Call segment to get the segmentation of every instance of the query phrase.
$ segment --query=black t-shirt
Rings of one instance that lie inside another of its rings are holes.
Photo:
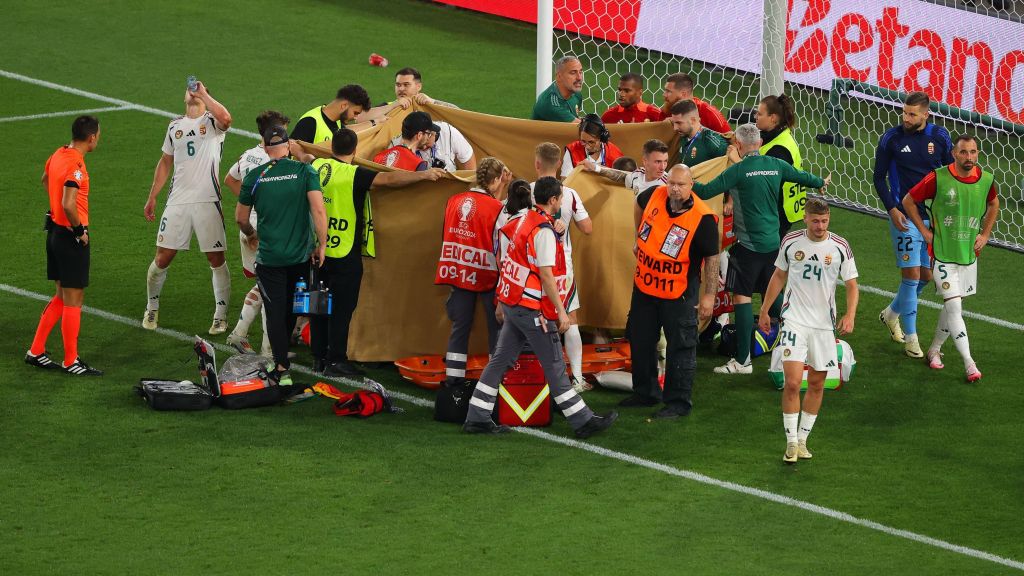
[[[363,206],[365,205],[366,197],[378,172],[372,170],[358,165],[354,176],[353,189],[353,205],[355,209],[356,216],[355,237],[357,244],[362,242],[364,232],[365,220],[365,213]],[[358,257],[360,256],[360,251],[354,247],[351,253]]]
[[[316,132],[316,122],[314,118],[310,117],[302,117],[295,125],[290,135],[290,139],[298,140],[313,144]],[[331,129],[336,129],[338,122],[331,119],[325,115],[321,106],[320,111],[322,118],[328,127],[334,127]]]
[[[691,241],[689,254],[690,264],[687,273],[687,287],[684,297],[693,298],[699,285],[703,259],[719,254],[719,241],[718,226],[713,214],[703,216]],[[651,188],[637,196],[637,203],[641,210],[645,210],[656,188]],[[676,212],[670,209],[670,201],[666,199],[666,210],[671,217],[677,217],[693,206],[693,196],[684,203],[684,212]]]

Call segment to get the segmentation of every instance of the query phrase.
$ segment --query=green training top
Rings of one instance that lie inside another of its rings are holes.
[[[315,239],[307,191],[321,191],[321,186],[316,172],[310,165],[286,158],[269,162],[250,171],[242,183],[238,203],[253,207],[257,212],[257,225],[259,240],[256,261],[263,266],[281,267],[302,263],[308,260],[315,244]]]
[[[553,83],[539,95],[534,107],[532,115],[532,120],[540,120],[566,122],[571,122],[579,117],[583,99],[581,93],[574,93],[567,99],[563,99],[555,83]]]
[[[691,167],[711,159],[717,158],[725,155],[729,144],[721,135],[714,131],[703,127],[690,141],[680,141],[680,151],[679,162]]]
[[[935,260],[947,263],[954,263],[965,266],[973,263],[977,256],[974,250],[974,242],[982,228],[982,222],[987,209],[988,195],[994,180],[993,173],[982,171],[978,182],[967,183],[960,180],[951,173],[949,165],[936,169],[935,196],[928,205],[931,211],[931,223],[934,233],[932,246]]]
[[[780,232],[779,207],[782,182],[794,182],[813,188],[821,188],[825,182],[817,176],[797,169],[783,160],[754,153],[744,157],[740,163],[732,165],[708,184],[694,183],[693,190],[700,198],[706,200],[728,191],[733,199],[734,228],[738,242],[749,250],[761,253],[770,253],[780,248]]]

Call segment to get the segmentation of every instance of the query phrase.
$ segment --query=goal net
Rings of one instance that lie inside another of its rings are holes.
[[[834,174],[828,198],[838,205],[878,215],[885,215],[872,183],[875,147],[885,130],[901,122],[902,100],[909,91],[926,91],[933,99],[932,119],[954,135],[970,133],[980,137],[981,165],[994,173],[1002,201],[1001,215],[993,233],[993,243],[1024,252],[1024,178],[1022,174],[1024,119],[1024,1],[1019,8],[1008,2],[945,5],[915,0],[789,0],[779,25],[773,27],[763,0],[553,0],[553,59],[572,54],[581,58],[587,75],[583,93],[587,110],[599,113],[615,103],[618,78],[626,72],[640,73],[647,79],[644,101],[661,105],[664,77],[676,72],[688,72],[695,80],[694,95],[719,107],[734,126],[746,120],[760,98],[763,58],[775,57],[785,69],[784,91],[794,98],[799,122],[795,133],[808,171]]]
[[[667,75],[684,71],[695,79],[694,95],[719,107],[735,127],[757,103],[762,92],[761,79],[784,69],[784,91],[795,99],[799,125],[794,132],[807,170],[834,175],[828,193],[833,204],[884,216],[872,182],[875,146],[886,129],[901,123],[901,101],[908,92],[923,90],[933,98],[933,120],[955,135],[970,133],[980,137],[981,164],[995,174],[1003,206],[992,239],[994,244],[1024,252],[1024,179],[1022,175],[1024,118],[1024,0],[879,0],[524,0],[434,0],[440,2],[537,24],[539,6],[550,4],[552,58],[542,49],[545,26],[538,27],[538,68],[548,72],[554,60],[569,54],[579,56],[585,68],[585,111],[599,113],[615,104],[618,78],[629,71],[646,77],[645,102],[662,105],[662,86]]]

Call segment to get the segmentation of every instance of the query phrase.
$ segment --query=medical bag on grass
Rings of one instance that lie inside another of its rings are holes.
[[[437,391],[434,407],[434,421],[462,424],[466,422],[469,406],[476,384],[473,380],[463,379],[450,386],[443,383]]]
[[[210,343],[196,335],[195,348],[199,361],[200,373],[207,388],[215,395],[217,404],[226,409],[240,409],[267,406],[280,403],[289,394],[269,376],[272,366],[268,366],[268,360],[257,354],[240,354],[230,357],[218,374],[214,348]]]
[[[550,425],[552,418],[550,393],[541,364],[533,353],[522,353],[516,363],[507,371],[499,388],[497,405],[498,423],[510,426],[520,426],[541,427]]]
[[[149,378],[143,378],[135,388],[136,393],[145,399],[147,403],[152,409],[160,411],[197,411],[209,409],[213,403],[214,397],[212,393],[203,386],[189,381],[180,381]]]

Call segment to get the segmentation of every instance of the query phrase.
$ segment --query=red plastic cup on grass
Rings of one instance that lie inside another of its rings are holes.
[[[369,58],[369,64],[373,66],[382,67],[388,67],[388,60],[384,57],[376,53],[372,53]]]

